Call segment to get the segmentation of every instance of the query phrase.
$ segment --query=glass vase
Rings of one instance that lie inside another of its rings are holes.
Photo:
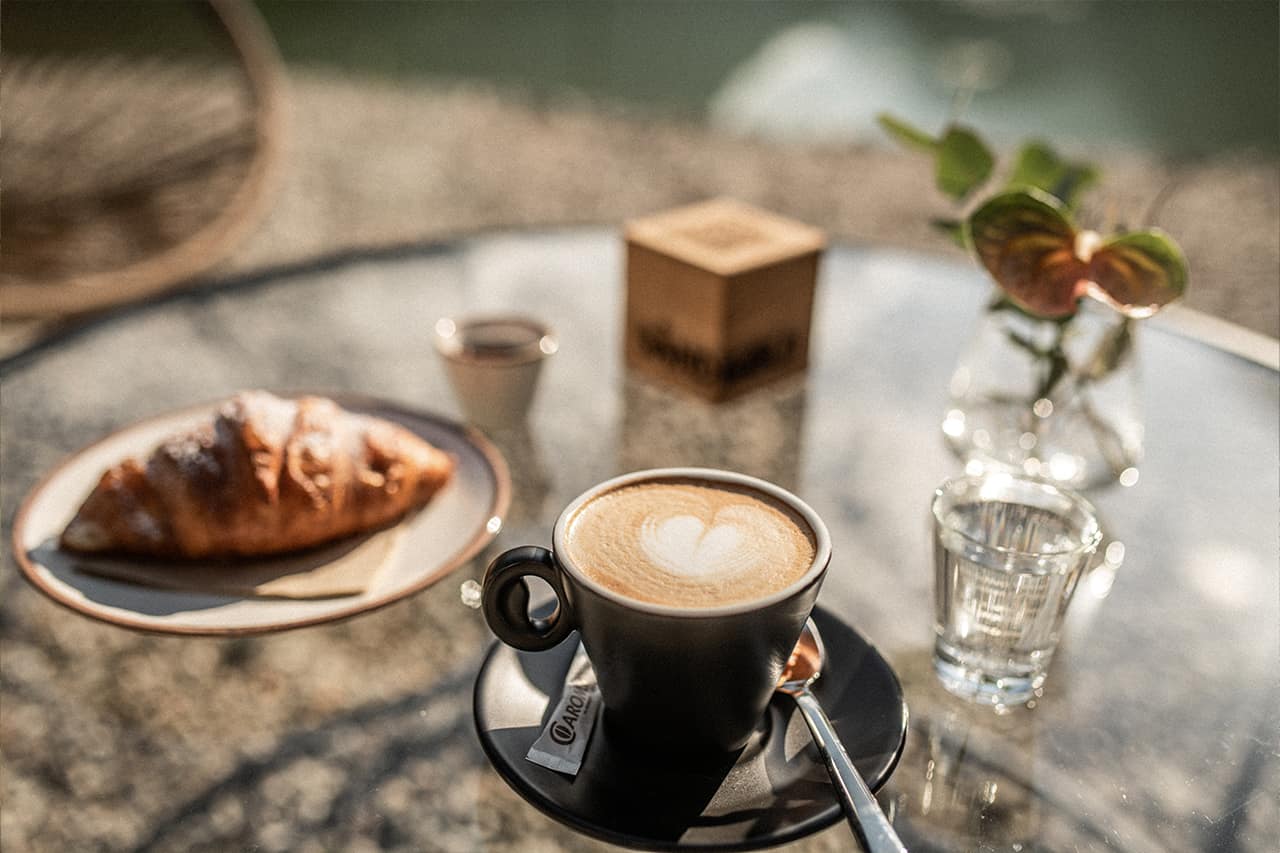
[[[952,450],[969,468],[1008,467],[1079,489],[1117,481],[1126,486],[1136,484],[1144,437],[1136,347],[1136,322],[1095,300],[1085,299],[1076,315],[1064,320],[1048,320],[1025,313],[998,293],[993,297],[950,381],[950,405],[943,421],[943,432]]]

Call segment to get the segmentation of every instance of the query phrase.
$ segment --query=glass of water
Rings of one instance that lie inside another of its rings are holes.
[[[943,685],[954,694],[1001,709],[1026,702],[1040,694],[1069,602],[1103,535],[1094,509],[1087,501],[1070,491],[1045,482],[1003,472],[951,479],[937,489],[932,504],[935,564],[935,633],[934,668]]]

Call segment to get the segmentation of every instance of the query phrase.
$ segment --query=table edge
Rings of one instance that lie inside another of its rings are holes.
[[[204,298],[213,293],[263,285],[280,278],[339,269],[348,265],[373,261],[402,259],[442,252],[465,243],[488,237],[521,237],[582,232],[613,231],[621,247],[625,238],[622,224],[583,222],[543,225],[468,228],[429,239],[342,249],[305,259],[261,267],[229,276],[190,281],[182,286],[104,311],[68,320],[66,324],[12,352],[0,356],[0,378],[16,370],[46,350],[57,348],[88,330],[118,318],[176,301]],[[1183,305],[1173,305],[1152,320],[1156,328],[1196,342],[1280,374],[1280,339]],[[955,262],[955,258],[945,253],[908,247],[870,244],[836,237],[827,244],[827,251],[842,249],[860,251],[880,251],[921,254],[937,262]]]

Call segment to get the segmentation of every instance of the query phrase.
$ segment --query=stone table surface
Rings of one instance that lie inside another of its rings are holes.
[[[46,471],[81,446],[137,419],[252,387],[358,391],[457,416],[429,337],[437,316],[480,309],[528,310],[558,327],[562,349],[548,364],[528,429],[494,435],[513,469],[514,499],[505,528],[483,555],[416,597],[346,622],[256,637],[188,638],[133,633],[63,610],[25,583],[7,553],[1,601],[0,838],[12,850],[600,850],[608,846],[565,829],[527,805],[488,767],[471,725],[471,687],[491,634],[458,592],[500,548],[546,541],[558,510],[588,486],[626,469],[691,464],[737,469],[791,488],[825,517],[836,556],[820,602],[860,628],[901,675],[912,717],[905,755],[881,797],[911,850],[1268,851],[1280,835],[1280,541],[1280,379],[1275,371],[1177,334],[1159,317],[1141,331],[1148,453],[1136,486],[1092,492],[1111,537],[1127,545],[1122,566],[1087,576],[1067,621],[1066,638],[1038,707],[1001,716],[969,707],[938,689],[930,668],[932,588],[927,509],[932,488],[959,469],[939,434],[948,376],[984,302],[985,283],[969,265],[900,250],[838,244],[822,265],[809,372],[731,403],[710,407],[629,375],[620,363],[621,245],[616,228],[491,233],[252,276],[113,313],[3,363],[2,490],[6,542],[20,501]],[[800,850],[848,849],[847,827],[840,824],[793,845]]]

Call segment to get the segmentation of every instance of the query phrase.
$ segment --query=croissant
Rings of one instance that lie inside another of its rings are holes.
[[[377,418],[345,411],[326,398],[314,397],[286,400],[258,390],[239,394],[219,407],[212,420],[162,442],[144,462],[130,457],[106,471],[61,536],[61,546],[72,551],[189,558],[262,556],[305,548],[389,524],[426,503],[446,484],[455,465],[452,458],[401,426]]]

